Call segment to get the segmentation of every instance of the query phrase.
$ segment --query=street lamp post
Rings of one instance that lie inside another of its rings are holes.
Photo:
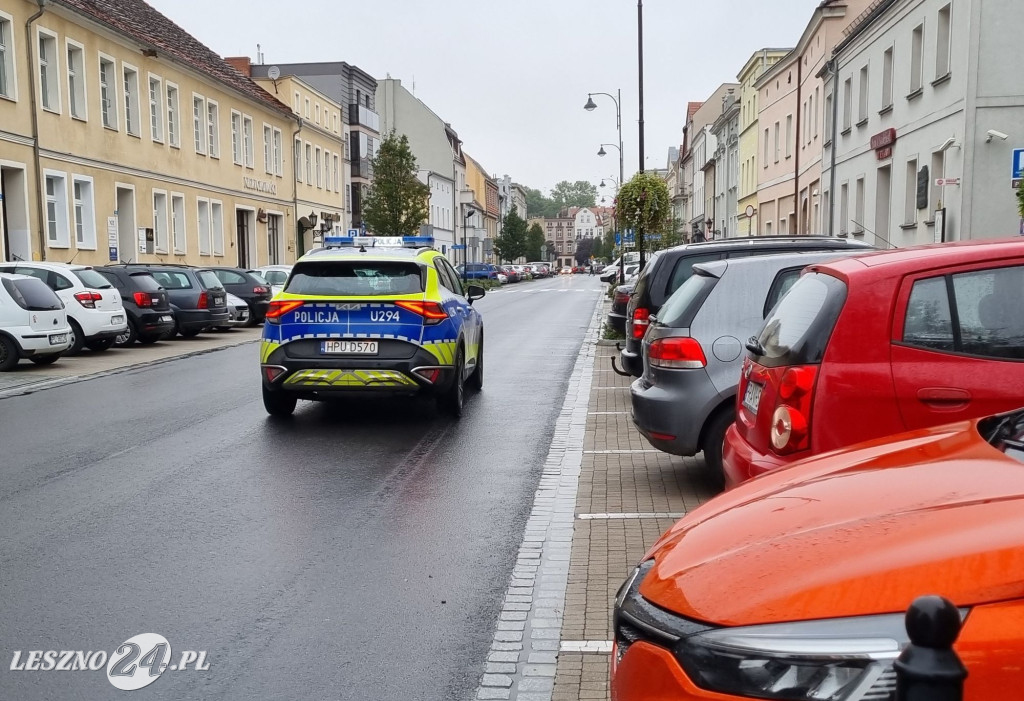
[[[468,266],[468,253],[466,231],[467,221],[476,214],[476,210],[469,208],[464,216],[462,237],[463,255],[463,268],[462,275],[464,284],[465,283]]]
[[[609,93],[599,92],[588,93],[588,100],[584,108],[586,111],[593,111],[597,106],[592,99],[593,95],[601,95],[609,97],[615,103],[617,124],[619,160],[619,189],[624,180],[623,146],[622,131],[621,108],[621,88],[617,92],[617,97]],[[620,284],[624,283],[624,244],[620,256]],[[604,155],[603,148],[603,144],[598,155]]]

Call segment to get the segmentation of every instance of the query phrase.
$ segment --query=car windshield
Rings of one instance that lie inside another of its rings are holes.
[[[213,271],[205,270],[200,270],[196,272],[196,275],[205,289],[223,289],[223,284],[218,276]]]
[[[74,274],[86,288],[95,289],[108,289],[112,288],[111,283],[102,275],[94,269],[88,268],[88,269],[73,270]]]
[[[766,320],[757,339],[761,347],[759,361],[762,365],[773,367],[821,363],[825,349],[846,298],[846,285],[838,279],[823,273],[809,273],[798,279]]]
[[[5,277],[2,281],[5,288],[17,304],[24,309],[30,311],[53,311],[63,309],[64,305],[58,296],[44,283],[36,278],[10,279]]]
[[[329,296],[379,296],[413,294],[423,292],[423,274],[419,265],[413,262],[395,261],[316,261],[296,264],[285,291],[291,294]]]

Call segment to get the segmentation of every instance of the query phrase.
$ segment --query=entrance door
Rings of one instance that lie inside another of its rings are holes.
[[[119,257],[120,262],[138,262],[140,254],[136,228],[135,205],[135,192],[132,188],[117,187],[116,192]]]
[[[885,166],[878,169],[877,176],[875,227],[875,237],[881,239],[883,243],[888,244],[891,239],[890,232],[891,178],[891,166]]]
[[[281,221],[282,217],[279,215],[268,215],[268,250],[269,264],[280,264],[282,244],[281,239]]]
[[[24,169],[3,167],[0,170],[0,192],[4,198],[0,202],[0,231],[2,231],[2,245],[0,249],[3,259],[9,261],[32,260],[31,236],[27,208],[27,181]]]
[[[238,253],[238,266],[246,270],[256,266],[252,258],[255,254],[255,246],[252,240],[253,230],[252,219],[254,213],[248,210],[237,209],[236,212],[236,245]]]

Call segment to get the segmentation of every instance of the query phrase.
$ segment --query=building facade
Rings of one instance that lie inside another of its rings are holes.
[[[714,154],[715,167],[714,178],[714,207],[709,218],[713,220],[716,238],[738,237],[738,215],[737,211],[739,176],[739,121],[740,103],[735,92],[729,91],[724,100],[722,113],[711,127],[711,133],[715,138],[716,146]]]
[[[30,259],[102,264],[114,261],[166,262],[253,267],[270,261],[289,262],[296,257],[294,187],[290,142],[298,123],[287,106],[234,69],[204,45],[141,0],[121,0],[115,9],[87,0],[55,0],[43,6],[27,0],[11,0],[0,9],[0,32],[4,38],[0,87],[0,256],[8,260]],[[266,133],[268,149],[258,147]]]
[[[718,87],[710,97],[693,110],[687,122],[684,134],[683,186],[686,190],[686,229],[690,239],[713,238],[714,221],[709,222],[708,215],[714,208],[714,183],[715,171],[714,154],[718,144],[710,128],[722,114],[724,101],[731,91],[734,95],[740,85],[733,83],[725,83]],[[697,103],[690,103],[692,109]]]
[[[469,234],[467,238],[467,253],[469,262],[493,262],[493,240],[497,233],[498,221],[498,190],[497,185],[480,163],[467,154],[463,153],[466,164],[466,183],[468,190],[466,197],[469,201],[467,205],[467,212],[476,212],[468,217]]]
[[[1024,147],[1024,82],[1002,51],[1024,32],[1024,7],[1011,0],[885,0],[857,25],[833,53],[834,63],[824,71],[828,96],[836,95],[836,126],[826,123],[826,187],[837,194],[826,215],[833,234],[857,236],[882,247],[1017,235],[1021,229],[1011,178],[1015,151]]]
[[[559,267],[574,266],[574,256],[576,249],[576,240],[575,236],[576,226],[576,216],[569,216],[569,212],[561,212],[560,216],[529,219],[528,222],[531,227],[535,223],[541,226],[545,236],[545,241],[553,241],[555,246],[554,255]]]

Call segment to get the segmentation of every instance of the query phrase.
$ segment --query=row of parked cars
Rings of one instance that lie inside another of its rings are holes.
[[[456,270],[460,277],[467,280],[472,279],[488,279],[495,280],[503,284],[548,277],[554,274],[552,268],[546,263],[510,264],[503,264],[469,263],[456,266]]]
[[[614,603],[613,699],[692,698],[895,699],[895,660],[910,642],[903,613],[919,594],[938,594],[950,600],[963,625],[957,647],[969,668],[964,699],[996,698],[1020,684],[1024,639],[1024,590],[1020,576],[1024,553],[1024,304],[1024,239],[943,244],[883,251],[840,239],[802,237],[715,241],[656,253],[642,271],[625,307],[626,345],[619,352],[620,371],[636,377],[631,386],[632,419],[650,444],[677,456],[703,452],[708,471],[728,490],[688,515],[662,536],[625,582]]]
[[[12,369],[23,358],[39,365],[51,364],[63,355],[74,355],[86,348],[97,353],[115,346],[146,345],[178,335],[189,338],[206,331],[261,324],[272,296],[287,274],[287,266],[271,266],[257,270],[222,267],[197,267],[173,264],[128,264],[97,266],[23,261],[0,263],[0,372]]]

